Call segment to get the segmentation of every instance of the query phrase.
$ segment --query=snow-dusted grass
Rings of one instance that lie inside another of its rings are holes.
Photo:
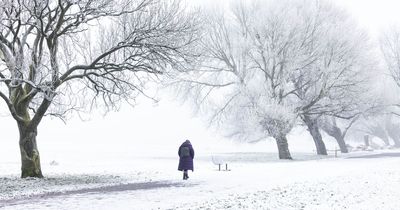
[[[103,186],[107,186],[114,185],[122,183],[127,182],[129,179],[114,175],[92,174],[68,175],[70,174],[60,174],[56,175],[51,175],[44,178],[45,179],[31,178],[22,179],[16,175],[11,175],[4,177],[0,177],[0,192],[2,192],[0,195],[0,200],[16,199],[30,197],[36,195],[46,194],[54,192],[65,192],[74,190],[91,188]]]

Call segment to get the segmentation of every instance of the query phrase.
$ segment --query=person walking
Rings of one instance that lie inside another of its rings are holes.
[[[183,171],[183,180],[187,180],[189,178],[188,174],[188,170],[194,170],[193,164],[194,154],[194,150],[190,141],[188,140],[184,141],[179,148],[178,152],[179,158],[179,164],[178,169],[179,171]]]

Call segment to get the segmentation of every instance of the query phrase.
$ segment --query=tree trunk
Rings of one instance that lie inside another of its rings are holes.
[[[327,155],[327,151],[324,143],[322,139],[321,133],[320,133],[317,121],[318,120],[312,119],[308,116],[303,116],[303,120],[305,124],[306,124],[311,135],[313,139],[317,150],[317,154],[320,155]]]
[[[19,142],[21,158],[21,178],[31,177],[44,178],[41,169],[40,158],[36,140],[37,132],[37,128],[42,119],[51,103],[51,101],[45,98],[40,105],[32,119],[30,118],[28,110],[28,106],[26,102],[18,104],[15,108],[18,116],[23,119],[18,119],[17,122],[18,127],[20,136]]]
[[[390,146],[390,144],[388,136],[384,135],[380,136],[381,137],[377,136],[383,141],[386,146]]]
[[[393,143],[394,141],[394,145],[396,148],[400,148],[400,141],[398,137],[392,137]]]
[[[30,129],[25,126],[21,124],[18,125],[19,129],[20,137],[19,142],[22,166],[21,167],[21,178],[32,177],[44,178],[43,177],[40,162],[40,158],[37,146],[36,140],[37,132],[37,128],[31,129]]]
[[[348,149],[345,142],[343,133],[341,132],[340,128],[336,127],[337,126],[332,125],[332,130],[330,131],[326,131],[327,134],[335,138],[339,146],[341,153],[348,153]]]
[[[288,146],[288,142],[286,136],[284,135],[280,135],[275,137],[274,137],[276,141],[278,149],[279,155],[279,159],[292,159]]]
[[[334,137],[337,142],[339,146],[341,153],[347,153],[349,152],[344,139],[347,132],[347,130],[346,129],[343,133],[342,130],[337,126],[336,121],[333,117],[333,120],[331,124],[329,121],[324,121],[322,124],[321,129],[326,132],[329,136]]]
[[[333,137],[335,138],[339,146],[341,153],[348,153],[348,149],[344,140],[344,139],[343,135],[334,135]]]
[[[389,137],[393,140],[394,144],[395,147],[398,148],[400,147],[400,142],[399,138],[400,140],[398,133],[397,135],[396,131],[389,129],[388,128],[388,133]]]

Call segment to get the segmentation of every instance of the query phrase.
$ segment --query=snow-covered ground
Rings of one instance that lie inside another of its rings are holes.
[[[142,111],[139,106],[135,113],[123,112],[87,122],[72,120],[65,125],[58,121],[45,120],[39,129],[38,144],[41,154],[42,169],[46,179],[19,179],[20,166],[17,130],[14,122],[1,120],[0,169],[0,209],[97,209],[252,209],[400,209],[400,157],[396,157],[400,150],[394,150],[367,152],[355,152],[335,158],[331,151],[328,157],[316,156],[312,140],[304,129],[294,130],[289,137],[289,145],[294,161],[281,161],[277,159],[275,142],[269,140],[254,144],[240,144],[224,140],[200,126],[198,121],[194,119],[189,120],[175,116],[178,111],[183,112],[180,108],[160,106],[149,112]],[[196,151],[195,164],[195,171],[189,173],[190,179],[186,181],[181,180],[182,175],[178,170],[177,147],[187,138],[191,140]],[[212,163],[212,156],[218,156],[228,161],[230,171],[217,171],[218,167]],[[334,149],[337,143],[324,135],[325,142],[328,149]],[[390,154],[387,156],[368,156],[360,158],[348,158],[352,156],[360,156],[380,153]],[[165,117],[159,118],[163,112]]]
[[[0,207],[6,209],[400,209],[400,158],[397,149],[370,153],[353,153],[347,156],[322,158],[317,156],[301,153],[294,153],[295,161],[277,161],[274,155],[267,153],[240,153],[220,154],[219,156],[229,160],[229,171],[218,171],[216,166],[212,164],[210,155],[199,155],[195,161],[195,170],[188,181],[181,180],[181,174],[176,170],[177,160],[174,156],[117,158],[116,160],[102,161],[96,164],[83,161],[74,164],[44,165],[46,179],[18,179],[18,175],[6,170],[13,165],[1,163],[0,174]],[[363,156],[365,155],[387,153],[389,156]],[[348,158],[353,156],[361,156],[361,158]]]

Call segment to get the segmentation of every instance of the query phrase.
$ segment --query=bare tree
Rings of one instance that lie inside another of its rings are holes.
[[[231,130],[231,136],[257,141],[272,136],[277,142],[280,158],[291,159],[286,136],[291,130],[298,116],[304,121],[313,137],[318,154],[327,154],[318,126],[318,117],[324,115],[340,116],[349,118],[354,115],[355,100],[353,96],[364,90],[365,77],[361,72],[372,62],[365,62],[369,57],[370,50],[366,36],[344,12],[330,3],[322,1],[271,1],[267,3],[260,1],[253,2],[239,1],[229,11],[218,17],[210,15],[209,31],[203,45],[206,56],[201,69],[191,73],[186,79],[182,89],[194,94],[195,102],[204,108],[211,111],[211,121],[217,120]],[[348,31],[344,36],[343,30]]]
[[[90,109],[100,106],[108,109],[117,109],[121,101],[133,103],[137,95],[146,95],[145,90],[147,82],[157,79],[157,75],[168,73],[173,69],[179,70],[194,57],[191,48],[197,38],[198,25],[196,18],[182,8],[182,4],[178,1],[143,0],[133,1],[89,0],[76,1],[68,0],[63,1],[47,0],[4,0],[0,6],[0,96],[18,125],[20,136],[19,142],[22,162],[22,177],[43,177],[40,165],[40,158],[36,142],[38,126],[44,116],[49,115],[64,117],[72,111],[79,111],[83,109]]]
[[[380,45],[381,55],[383,59],[383,65],[386,71],[391,78],[397,88],[400,87],[400,25],[392,25],[390,28],[382,32],[380,38]],[[399,98],[398,97],[397,91],[393,91],[397,93],[391,95],[389,100],[393,108],[391,111],[394,115],[400,116],[398,109],[400,106]]]
[[[380,122],[370,118],[365,124],[366,129],[364,131],[369,134],[373,136],[375,136],[379,138],[383,141],[386,146],[388,146],[390,145],[389,138],[388,134],[385,128],[385,125],[380,123]]]
[[[382,140],[386,147],[392,146],[390,139],[394,142],[394,147],[399,147],[400,145],[398,127],[400,125],[396,115],[389,113],[388,110],[383,109],[375,114],[364,116],[365,120],[358,124],[358,130],[365,133],[369,135],[377,137]]]
[[[321,129],[336,140],[340,149],[342,153],[349,153],[346,143],[345,138],[349,131],[357,124],[365,124],[364,120],[368,119],[368,116],[381,115],[386,115],[382,110],[386,107],[388,107],[384,105],[384,99],[380,97],[377,97],[377,93],[372,91],[364,91],[352,96],[351,99],[353,105],[356,105],[345,111],[330,115],[324,115],[318,118],[318,122]]]
[[[265,139],[268,136],[272,136],[276,141],[280,159],[291,159],[286,136],[294,125],[297,117],[289,99],[291,88],[287,83],[290,72],[297,64],[299,56],[294,51],[296,47],[297,29],[288,23],[296,17],[288,19],[291,15],[295,15],[294,10],[284,10],[284,4],[275,4],[272,8],[264,4],[258,8],[256,4],[240,1],[228,11],[209,12],[206,35],[203,42],[204,58],[201,68],[183,76],[187,79],[181,80],[180,87],[182,92],[189,93],[200,108],[204,108],[209,115],[209,121],[229,130],[229,136],[250,141]]]
[[[342,129],[340,125],[338,122],[339,119],[332,116],[327,116],[319,118],[319,124],[321,129],[334,138],[337,142],[340,149],[341,153],[348,153],[349,151],[346,144],[345,139],[347,133],[352,126],[359,118],[359,116],[357,116],[350,120],[349,121],[346,125],[342,126],[343,127]]]
[[[380,39],[380,46],[381,52],[383,56],[385,66],[387,69],[396,85],[400,87],[400,27],[395,25],[388,30],[382,33]]]
[[[312,136],[316,146],[317,154],[326,155],[327,151],[320,132],[319,118],[324,115],[348,119],[353,118],[360,114],[359,104],[365,102],[362,97],[369,89],[369,71],[374,69],[375,65],[372,58],[372,47],[365,32],[357,26],[357,25],[345,11],[329,2],[315,2],[312,8],[302,12],[308,17],[305,23],[305,30],[311,30],[310,37],[307,44],[313,56],[311,60],[307,65],[298,70],[298,77],[292,78],[292,82],[297,88],[295,94],[299,100],[300,116]],[[340,141],[341,149],[344,145]]]

